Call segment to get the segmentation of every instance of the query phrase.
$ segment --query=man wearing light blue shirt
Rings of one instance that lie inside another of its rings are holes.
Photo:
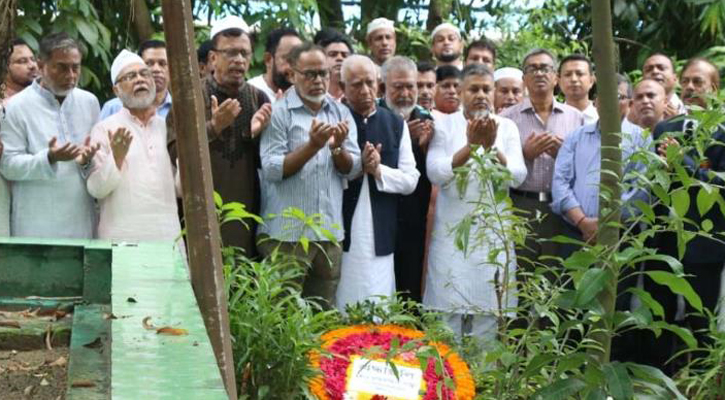
[[[273,105],[271,121],[261,136],[260,151],[262,170],[261,180],[262,216],[277,215],[259,227],[260,241],[258,247],[262,254],[269,255],[276,247],[286,253],[296,253],[311,264],[303,280],[303,295],[319,297],[325,300],[324,306],[331,307],[335,302],[335,295],[340,276],[341,248],[331,243],[331,239],[343,240],[342,198],[345,180],[355,178],[361,171],[360,150],[357,144],[357,129],[350,111],[327,94],[329,70],[323,49],[307,42],[290,51],[288,62],[292,65],[294,87]],[[321,215],[321,224],[331,235],[325,235],[311,229],[299,219],[283,218],[283,213],[291,207],[299,209],[308,217]],[[295,244],[303,237],[313,242],[308,252],[302,252]]]
[[[161,117],[165,118],[171,109],[172,99],[168,90],[169,76],[168,65],[165,42],[158,40],[147,40],[140,45],[138,53],[151,70],[156,88],[156,98],[154,103],[156,106],[156,114]],[[119,98],[113,98],[105,103],[102,108],[100,113],[99,120],[103,120],[119,111],[123,106]]]
[[[90,147],[89,133],[92,126],[97,122],[99,107],[96,97],[89,92],[76,88],[81,68],[81,52],[77,42],[64,33],[48,35],[40,42],[39,60],[40,78],[34,81],[30,87],[15,96],[6,109],[6,116],[0,131],[0,137],[5,147],[0,166],[0,171],[12,185],[11,236],[62,238],[93,238],[96,208],[86,189],[85,179],[90,161],[98,147]]]

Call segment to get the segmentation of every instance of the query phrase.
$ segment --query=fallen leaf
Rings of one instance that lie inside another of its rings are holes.
[[[0,327],[6,327],[20,329],[21,327],[21,325],[16,321],[0,321]]]
[[[149,315],[142,320],[142,324],[145,329],[149,330],[153,330],[158,329],[150,323],[151,318]]]
[[[40,383],[40,386],[48,386],[49,384],[49,382],[44,378],[43,378]]]
[[[91,342],[82,345],[85,347],[90,348],[96,349],[94,348],[99,348],[102,346],[102,342],[99,336],[96,339]]]
[[[52,326],[53,325],[49,324],[46,329],[45,338],[45,342],[47,350],[51,350],[53,349],[51,345],[52,331]]]
[[[26,387],[23,392],[25,397],[29,397],[32,393],[34,388],[31,384],[31,386]]]
[[[132,303],[137,303],[136,299],[135,299],[132,297],[128,297],[127,300],[127,302]]]
[[[114,320],[119,318],[112,313],[104,313],[103,315],[103,319],[106,320]]]
[[[166,326],[161,328],[157,329],[156,333],[159,334],[163,335],[178,336],[188,335],[188,331],[184,329],[180,328],[175,328]]]
[[[67,361],[65,357],[61,356],[56,360],[49,364],[47,365],[54,367],[58,366],[59,367],[65,366],[67,363]]]
[[[71,383],[71,387],[79,387],[83,388],[94,387],[97,385],[95,383],[89,380],[77,380]]]

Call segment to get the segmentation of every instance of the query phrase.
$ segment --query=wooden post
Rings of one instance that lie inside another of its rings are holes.
[[[192,285],[210,338],[229,398],[233,400],[237,399],[232,349],[220,244],[220,232],[214,202],[209,150],[205,126],[204,100],[202,96],[194,38],[194,28],[190,0],[162,0],[162,6],[164,27],[171,78],[171,90],[173,94],[172,112],[174,116],[186,225]]]
[[[619,239],[619,227],[608,222],[618,222],[621,218],[621,183],[622,171],[620,142],[621,122],[618,104],[615,59],[610,0],[592,0],[593,55],[596,67],[597,89],[599,105],[601,140],[600,194],[607,194],[600,197],[599,228],[596,242],[610,248],[617,246]],[[597,297],[605,312],[604,318],[595,326],[597,332],[592,335],[604,351],[596,354],[601,362],[609,362],[617,286],[619,270],[611,265],[603,265],[610,273],[603,289]]]

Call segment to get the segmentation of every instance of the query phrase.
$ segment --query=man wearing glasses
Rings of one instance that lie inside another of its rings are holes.
[[[340,277],[341,249],[330,240],[342,241],[344,237],[342,208],[344,180],[356,178],[361,172],[360,151],[357,142],[357,129],[350,111],[328,94],[329,76],[329,64],[322,48],[311,43],[304,43],[290,51],[288,59],[292,72],[293,87],[274,104],[270,123],[261,135],[260,152],[262,164],[262,216],[277,215],[260,227],[259,250],[267,256],[277,249],[282,252],[295,254],[310,264],[300,282],[304,296],[322,298],[324,307],[331,308],[335,303],[335,295]],[[291,207],[301,210],[307,217],[320,216],[322,230],[309,228],[300,218],[286,218],[282,215]]]
[[[555,256],[558,252],[557,244],[549,241],[540,241],[536,239],[549,239],[564,232],[564,223],[560,217],[552,214],[548,204],[552,201],[551,193],[554,164],[558,151],[567,135],[584,123],[583,115],[575,108],[559,102],[554,98],[554,89],[557,84],[557,61],[552,53],[544,49],[534,49],[525,56],[523,61],[524,83],[530,96],[521,103],[506,109],[501,115],[514,121],[518,127],[528,174],[523,184],[510,192],[515,207],[527,213],[532,234],[527,237],[526,248],[518,250],[520,267],[528,268],[542,255]]]
[[[241,18],[231,16],[218,21],[211,28],[212,46],[209,57],[215,73],[207,77],[202,84],[202,93],[205,100],[207,132],[214,188],[225,202],[241,202],[249,212],[258,213],[259,209],[259,136],[269,121],[272,108],[266,95],[246,82],[245,77],[253,53],[247,25]],[[224,245],[241,247],[249,258],[256,255],[254,241],[256,226],[251,220],[244,223],[227,223],[220,228]],[[167,118],[170,152],[172,160],[176,159],[173,118]]]

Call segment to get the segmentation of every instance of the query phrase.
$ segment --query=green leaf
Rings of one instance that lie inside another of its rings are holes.
[[[679,276],[680,275],[684,274],[683,269],[681,262],[677,259],[671,256],[663,254],[649,254],[644,256],[639,257],[632,261],[633,264],[638,264],[647,261],[659,261],[667,263],[673,272]]]
[[[677,400],[686,400],[686,398],[681,394],[673,380],[662,372],[662,371],[654,367],[631,363],[627,363],[626,366],[634,376],[640,379],[645,380],[659,384],[664,384],[667,389],[674,395],[676,396]]]
[[[697,341],[691,331],[687,329],[661,321],[655,321],[652,323],[652,327],[668,330],[675,334],[682,339],[689,348],[693,349],[697,347]]]
[[[669,287],[673,293],[682,295],[692,307],[701,312],[703,308],[701,299],[695,292],[687,280],[670,272],[664,271],[647,271],[646,274],[657,283]]]
[[[575,300],[575,304],[579,306],[583,306],[591,302],[604,287],[610,274],[606,271],[600,268],[592,268],[587,270],[582,277],[576,290]]]
[[[706,232],[711,232],[714,226],[714,225],[711,219],[706,219],[702,221],[701,225],[702,229]]]
[[[688,192],[682,189],[680,189],[671,193],[672,203],[676,215],[680,217],[684,217],[689,209],[690,203],[690,198]]]
[[[301,245],[305,253],[305,254],[309,254],[309,246],[310,242],[309,238],[303,236],[299,238],[299,242]]]
[[[218,192],[214,191],[213,196],[214,201],[216,208],[221,208],[223,204],[223,202],[222,198]]]
[[[583,270],[588,268],[592,265],[597,262],[597,256],[592,252],[585,249],[583,250],[579,250],[575,252],[569,257],[563,261],[563,266],[568,269],[579,270]]]
[[[78,30],[83,37],[91,46],[96,46],[98,39],[98,31],[96,27],[84,19],[79,17],[75,17],[74,21]]]
[[[541,389],[534,394],[533,398],[537,400],[558,400],[570,398],[572,396],[585,388],[586,384],[578,378],[566,378],[568,379],[559,380],[552,383],[552,384]]]
[[[624,365],[618,362],[614,362],[609,364],[605,364],[602,368],[609,390],[609,394],[616,400],[627,400],[632,399],[634,394],[633,391],[632,382]]]
[[[523,378],[527,378],[534,375],[539,373],[540,370],[558,357],[557,355],[544,353],[542,354],[538,354],[532,358],[522,376]]]
[[[703,186],[699,190],[696,199],[697,206],[700,216],[704,216],[713,206],[717,200],[718,196],[719,196],[718,192]]]
[[[661,304],[656,300],[652,297],[650,293],[642,289],[634,287],[636,288],[630,288],[627,290],[637,296],[642,303],[649,308],[654,315],[664,318],[664,310]]]

